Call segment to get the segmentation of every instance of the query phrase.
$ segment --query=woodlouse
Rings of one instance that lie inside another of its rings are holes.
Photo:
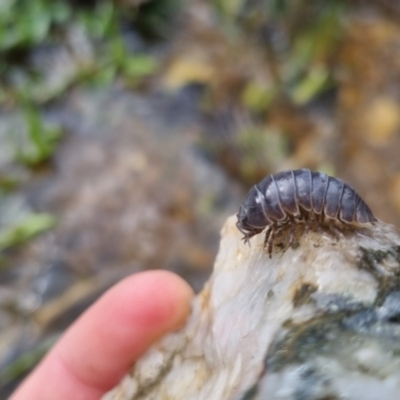
[[[367,205],[355,191],[355,190],[339,179],[320,172],[314,172],[307,169],[285,171],[268,176],[251,188],[240,208],[237,217],[237,227],[244,235],[243,239],[247,242],[250,238],[267,228],[264,245],[268,249],[268,253],[271,258],[273,243],[275,238],[276,230],[289,222],[291,226],[289,246],[293,238],[293,224],[297,221],[304,221],[307,229],[310,221],[316,222],[318,226],[325,222],[328,226],[334,221],[348,225],[353,225],[369,223],[374,223],[376,219]]]

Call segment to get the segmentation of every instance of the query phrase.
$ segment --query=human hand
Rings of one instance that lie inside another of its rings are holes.
[[[98,400],[108,391],[115,386],[128,371],[135,360],[139,357],[158,339],[166,333],[177,329],[185,321],[190,309],[190,303],[193,293],[187,283],[174,274],[166,271],[148,271],[128,277],[110,289],[73,324],[43,360],[12,395],[10,400]]]

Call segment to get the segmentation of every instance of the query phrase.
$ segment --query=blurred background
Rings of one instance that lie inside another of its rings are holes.
[[[0,0],[0,398],[5,398],[39,360],[71,322],[106,289],[125,276],[141,270],[164,268],[180,274],[199,292],[210,273],[218,247],[219,231],[226,217],[236,212],[249,187],[270,173],[285,169],[307,167],[339,176],[357,189],[379,218],[393,224],[400,225],[400,2],[388,0],[341,1],[313,0],[55,0]]]

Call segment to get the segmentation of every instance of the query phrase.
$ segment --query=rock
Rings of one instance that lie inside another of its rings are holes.
[[[236,218],[230,217],[222,230],[222,238],[213,273],[203,290],[194,300],[191,316],[183,329],[164,338],[136,363],[131,372],[104,400],[182,399],[211,400],[239,399],[244,400],[330,400],[339,399],[353,400],[399,399],[400,389],[400,237],[395,228],[380,221],[359,231],[345,231],[338,237],[329,232],[310,231],[307,235],[299,224],[291,247],[284,251],[288,232],[282,231],[276,239],[272,259],[263,250],[264,234],[257,235],[250,240],[250,246],[244,244],[235,226]]]

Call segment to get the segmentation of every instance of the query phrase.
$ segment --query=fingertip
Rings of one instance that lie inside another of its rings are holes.
[[[142,274],[129,278],[137,278],[126,282],[127,286],[132,285],[131,290],[135,290],[138,297],[139,291],[143,290],[143,299],[152,298],[152,309],[147,311],[142,317],[160,325],[165,325],[165,330],[170,330],[175,328],[182,324],[190,311],[191,301],[194,295],[192,288],[180,277],[172,272],[161,270],[154,270],[141,273]]]
[[[38,398],[51,400],[57,391],[59,399],[77,398],[78,393],[81,398],[94,399],[114,386],[130,368],[135,360],[139,357],[156,341],[168,332],[178,329],[184,322],[189,313],[193,291],[183,279],[171,272],[159,270],[153,270],[129,276],[110,289],[74,323],[43,361],[21,386],[12,399]]]
[[[96,308],[104,315],[112,315],[113,324],[121,323],[121,326],[132,323],[136,326],[140,326],[159,334],[160,335],[166,332],[177,328],[186,318],[190,310],[191,300],[194,294],[190,286],[181,278],[172,272],[160,270],[153,270],[139,273],[125,278],[107,292],[100,301]]]
[[[108,388],[116,383],[128,370],[134,361],[139,357],[156,341],[168,332],[178,329],[184,322],[190,311],[193,292],[189,285],[181,278],[171,272],[159,270],[153,270],[139,273],[126,278],[110,289],[79,319],[56,347],[55,352],[81,380],[92,387]]]

